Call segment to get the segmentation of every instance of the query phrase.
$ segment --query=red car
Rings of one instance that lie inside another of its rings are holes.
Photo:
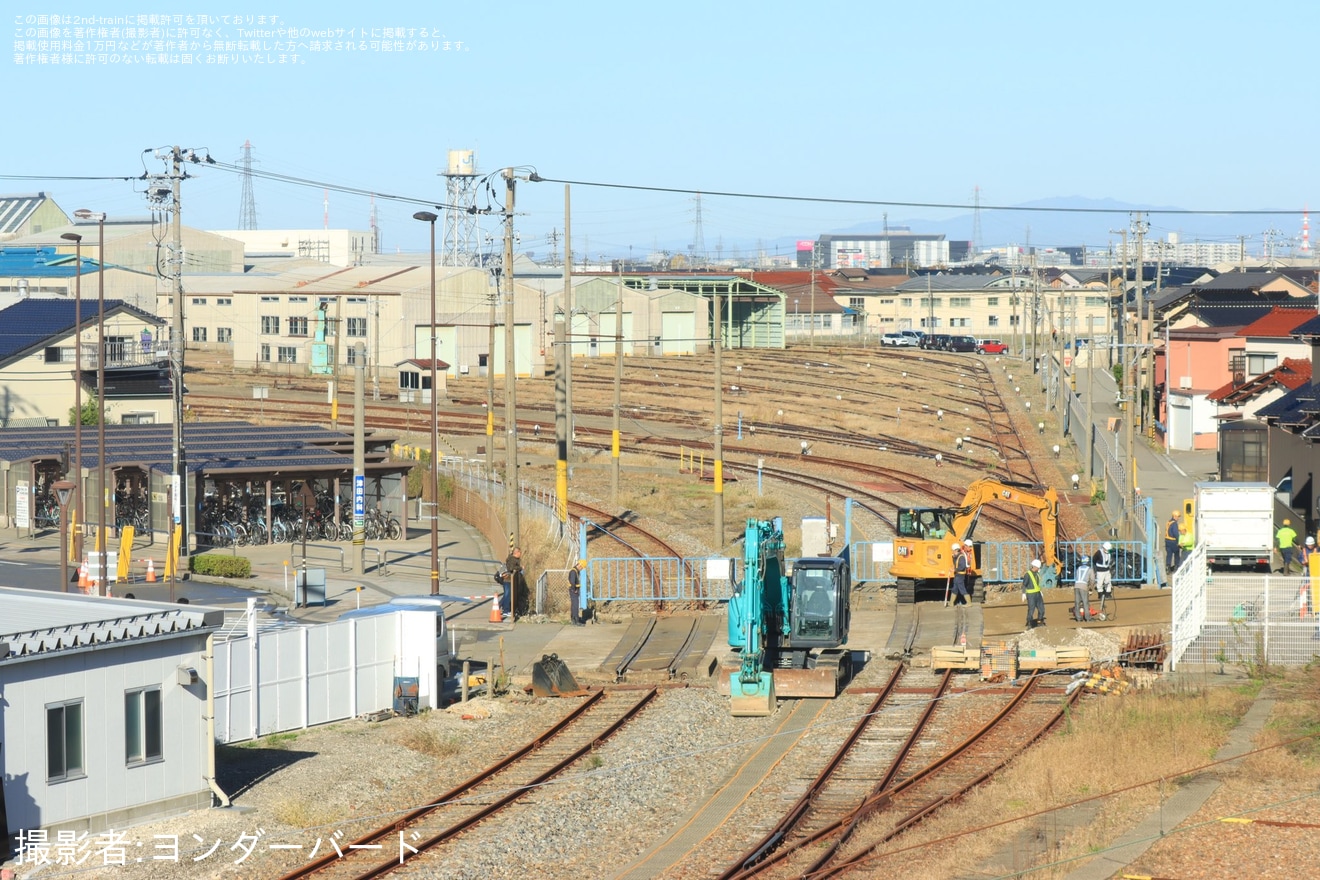
[[[998,340],[992,339],[983,339],[978,341],[976,352],[982,354],[1001,354],[1007,351],[1008,345]]]

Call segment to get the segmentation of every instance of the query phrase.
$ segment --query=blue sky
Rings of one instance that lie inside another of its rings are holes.
[[[1320,8],[1307,3],[1123,2],[1080,4],[1034,2],[844,3],[397,2],[372,5],[273,0],[265,4],[199,2],[179,14],[278,18],[266,26],[324,30],[427,29],[451,45],[437,52],[312,51],[301,37],[300,64],[16,64],[14,40],[36,39],[37,15],[89,13],[88,4],[9,2],[10,51],[0,62],[11,124],[0,144],[0,175],[134,176],[165,167],[142,150],[176,144],[206,150],[220,162],[235,163],[250,139],[256,170],[443,203],[446,150],[474,148],[481,173],[512,165],[550,178],[693,190],[966,205],[979,185],[983,205],[1012,205],[1061,196],[1190,209],[1296,211],[1296,215],[1242,218],[1239,234],[1258,236],[1268,225],[1296,236],[1303,206],[1320,204],[1312,190],[1318,113],[1313,55]],[[701,200],[705,250],[725,252],[867,224],[936,222],[965,210],[758,200],[707,195]],[[574,250],[595,257],[685,248],[694,238],[695,202],[688,194],[572,187]],[[140,183],[4,179],[0,192],[48,191],[67,212],[83,206],[121,217],[146,213]],[[238,227],[242,184],[237,174],[208,168],[184,184],[185,223],[204,228]],[[323,190],[257,178],[254,187],[260,228],[320,227]],[[563,227],[563,184],[520,183],[518,191],[520,249],[547,254],[547,233]],[[423,205],[376,200],[384,249],[425,250],[426,230],[410,216]],[[370,207],[364,197],[330,192],[330,226],[367,228]],[[1155,215],[1151,231],[1210,237],[1223,219]],[[1012,220],[1040,244],[1050,243],[1048,215],[1017,214]],[[1101,245],[1126,217],[1101,215],[1085,243]],[[90,4],[108,15],[150,14],[153,4]],[[216,25],[230,41],[242,38],[233,21]]]

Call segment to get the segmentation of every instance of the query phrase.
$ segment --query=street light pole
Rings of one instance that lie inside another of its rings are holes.
[[[81,279],[82,271],[81,248],[82,235],[70,232],[62,234],[60,238],[75,242],[76,266],[75,299],[75,329],[74,333],[75,353],[74,369],[75,387],[75,444],[73,465],[75,489],[72,500],[76,516],[81,519],[85,518],[83,500],[83,479],[81,467],[82,434],[81,369]],[[78,529],[73,536],[74,546],[73,550],[75,558],[82,559],[81,522]]]
[[[431,401],[430,464],[431,468],[430,485],[432,500],[430,531],[430,548],[431,556],[430,595],[439,595],[438,512],[438,417],[437,372],[437,327],[435,225],[439,215],[428,211],[419,211],[414,214],[414,219],[428,223],[430,227],[430,393]]]
[[[61,538],[60,565],[61,589],[65,592],[69,592],[68,556],[67,539],[68,505],[75,488],[75,484],[66,479],[54,482],[52,488],[56,495],[60,511]]]
[[[98,555],[98,577],[96,585],[97,595],[103,595],[107,581],[108,540],[105,531],[106,505],[106,488],[105,484],[106,468],[104,383],[105,358],[104,293],[104,227],[106,216],[105,212],[92,212],[86,208],[74,212],[75,217],[86,220],[95,220],[98,225],[98,342],[97,365],[97,448],[98,484],[97,525],[95,548]]]

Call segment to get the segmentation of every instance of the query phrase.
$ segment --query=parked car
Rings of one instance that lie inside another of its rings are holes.
[[[898,331],[902,334],[912,340],[911,344],[915,346],[920,346],[927,334],[924,331],[908,329]]]
[[[975,338],[970,336],[959,336],[955,335],[949,337],[946,350],[953,352],[975,352],[977,349],[977,342]]]
[[[948,350],[950,336],[946,334],[937,334],[933,335],[927,335],[923,340],[921,347],[932,350],[938,350],[943,351]]]
[[[1001,354],[1007,351],[1008,345],[997,339],[982,339],[977,341],[976,352],[982,354]]]
[[[918,345],[918,341],[914,338],[898,332],[884,333],[881,339],[882,346],[891,346],[910,347]]]

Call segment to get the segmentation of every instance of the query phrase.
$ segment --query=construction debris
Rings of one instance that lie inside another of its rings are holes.
[[[1123,645],[1119,660],[1125,666],[1145,667],[1159,669],[1163,667],[1166,658],[1168,641],[1162,632],[1136,631],[1129,634]]]

